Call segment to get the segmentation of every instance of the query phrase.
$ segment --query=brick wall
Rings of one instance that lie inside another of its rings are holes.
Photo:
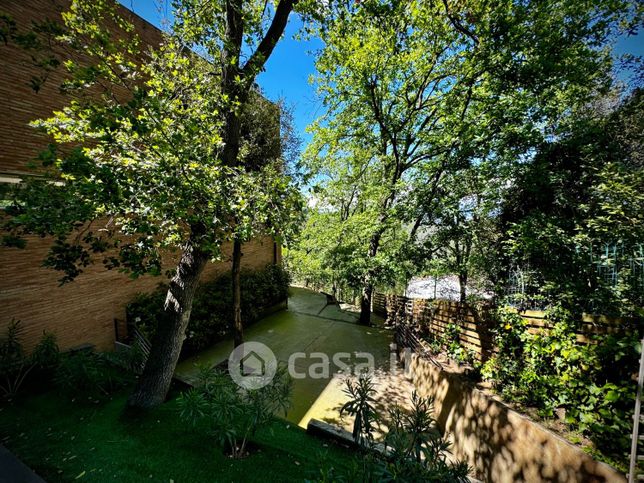
[[[116,271],[107,271],[100,265],[90,267],[72,283],[59,287],[60,273],[43,268],[42,263],[49,246],[49,240],[34,237],[29,239],[25,250],[0,248],[0,336],[12,319],[20,320],[24,330],[23,341],[26,349],[32,349],[45,331],[56,334],[61,349],[68,349],[86,343],[94,344],[100,351],[113,349],[115,337],[115,319],[124,320],[126,303],[138,292],[151,291],[166,278],[146,276],[135,281]],[[0,177],[35,173],[27,166],[47,144],[47,139],[27,125],[30,121],[47,115],[65,105],[68,100],[59,91],[58,87],[63,79],[63,70],[54,71],[37,94],[30,86],[30,78],[43,72],[35,68],[28,52],[10,42],[6,45],[0,43]],[[19,31],[26,31],[34,21],[41,22],[46,19],[60,21],[60,14],[68,4],[68,0],[1,0],[0,14],[7,14],[15,20]],[[281,262],[281,250],[268,238],[263,238],[244,245],[243,268],[261,268],[274,261]],[[162,35],[157,28],[123,8],[122,12],[130,17],[143,41],[149,45],[158,45]],[[202,276],[202,280],[209,280],[230,269],[230,262],[210,263]],[[228,260],[231,247],[225,247],[223,260]],[[165,260],[168,267],[173,266],[173,256]]]
[[[48,241],[34,237],[28,240],[27,249],[0,249],[0,265],[2,273],[0,281],[0,335],[13,318],[20,320],[24,330],[24,342],[27,349],[33,348],[44,331],[56,334],[60,349],[68,349],[88,342],[103,350],[109,350],[114,347],[115,334],[114,325],[115,319],[125,320],[125,305],[139,292],[151,291],[160,283],[166,281],[165,277],[145,276],[134,280],[117,271],[107,271],[100,264],[95,267],[90,267],[73,282],[59,286],[60,273],[40,266],[49,246]],[[269,237],[243,245],[243,268],[259,269],[273,262],[274,244]],[[230,263],[225,261],[218,263],[209,263],[202,276],[202,281],[210,280],[230,269]],[[224,251],[228,259],[231,251],[227,245]],[[168,258],[168,266],[172,265],[173,260]]]
[[[59,109],[66,104],[66,97],[60,93],[59,87],[65,76],[65,70],[61,67],[51,72],[39,91],[35,92],[29,84],[33,76],[43,75],[44,71],[34,65],[30,52],[19,46],[12,40],[4,44],[0,41],[0,174],[15,173],[34,173],[27,165],[47,146],[48,141],[45,135],[37,132],[28,125],[30,121],[50,115],[53,110]],[[42,23],[47,20],[62,23],[61,14],[69,4],[69,0],[1,0],[0,5],[0,14],[6,14],[15,21],[18,32],[25,33],[32,29],[33,22]],[[143,44],[154,46],[160,43],[162,35],[158,29],[125,8],[121,8],[120,13],[132,21]]]

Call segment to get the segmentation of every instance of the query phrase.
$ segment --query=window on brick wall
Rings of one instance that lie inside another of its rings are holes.
[[[11,204],[11,200],[9,196],[10,189],[21,182],[21,178],[15,175],[0,174],[0,209],[4,210],[8,206]]]

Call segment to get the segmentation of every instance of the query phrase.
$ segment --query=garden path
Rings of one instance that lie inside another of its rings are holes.
[[[347,399],[342,389],[348,373],[367,360],[361,353],[368,353],[372,355],[376,370],[374,379],[378,393],[376,397],[382,410],[388,405],[395,403],[404,404],[409,398],[413,389],[411,383],[390,362],[393,331],[378,327],[367,327],[356,324],[357,314],[344,306],[326,305],[326,298],[323,294],[302,288],[291,287],[288,305],[288,309],[273,314],[250,326],[245,332],[245,341],[261,342],[269,347],[280,362],[287,363],[295,352],[305,353],[293,360],[297,374],[306,374],[303,378],[293,379],[292,405],[286,416],[288,420],[305,428],[311,418],[320,419],[350,429],[352,424],[351,417],[340,418],[339,409]],[[198,355],[179,364],[175,376],[187,383],[193,383],[198,373],[198,366],[204,364],[217,365],[227,360],[233,346],[232,340],[224,340]],[[320,373],[320,363],[325,354],[331,362],[328,373],[325,377],[312,377]],[[334,354],[345,353],[343,360],[350,367],[342,371],[332,362]]]

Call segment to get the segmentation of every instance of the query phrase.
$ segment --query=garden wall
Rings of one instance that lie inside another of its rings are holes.
[[[422,335],[430,335],[434,337],[441,337],[449,324],[455,324],[460,328],[459,341],[462,346],[471,351],[476,359],[483,362],[496,351],[493,341],[493,331],[495,323],[490,313],[492,308],[491,304],[484,302],[472,305],[446,300],[412,299],[402,296],[376,293],[373,298],[373,312],[383,316],[391,323],[403,320]],[[636,332],[639,328],[637,321],[627,320],[596,315],[583,314],[577,332],[577,340],[581,343],[591,342],[590,337],[597,334]],[[549,321],[545,319],[545,312],[529,310],[520,312],[521,317],[526,321],[529,332],[534,333],[552,327]]]
[[[112,350],[116,336],[115,326],[120,320],[119,335],[124,336],[125,306],[139,292],[151,291],[160,283],[166,281],[165,277],[145,276],[135,280],[116,270],[105,270],[101,263],[89,267],[73,282],[60,286],[58,280],[63,274],[41,266],[49,245],[49,241],[30,236],[25,250],[4,248],[0,249],[0,265],[2,272],[0,279],[0,337],[12,319],[20,320],[24,330],[23,339],[26,349],[30,349],[38,342],[44,331],[56,334],[59,347],[64,350],[87,343],[95,345],[99,350]],[[244,244],[242,263],[243,268],[260,269],[274,262],[274,242],[267,237]],[[230,269],[230,263],[226,261],[218,263],[208,263],[201,280],[211,280]],[[224,249],[224,260],[230,259],[231,247],[227,245]],[[168,257],[165,264],[169,268],[174,265],[175,257]]]
[[[114,348],[117,327],[121,336],[125,328],[125,306],[137,292],[151,291],[166,278],[146,276],[134,281],[118,271],[106,271],[101,264],[89,267],[73,282],[60,287],[58,281],[62,274],[41,267],[51,241],[35,237],[29,237],[26,249],[0,248],[0,337],[12,319],[20,320],[24,330],[23,337],[25,348],[29,350],[37,343],[44,331],[56,334],[59,347],[64,350],[84,344],[94,344],[100,351]],[[38,174],[28,166],[47,145],[47,138],[28,125],[31,120],[50,115],[53,110],[62,108],[69,99],[58,89],[65,73],[62,68],[52,71],[37,93],[30,85],[32,77],[42,75],[44,71],[35,67],[30,53],[9,39],[6,43],[0,42],[0,176],[0,182],[9,183],[19,182],[22,176]],[[9,16],[16,24],[17,32],[26,33],[32,28],[32,22],[61,21],[61,13],[70,4],[69,0],[1,0],[0,14]],[[244,246],[243,268],[256,269],[263,268],[267,263],[281,262],[281,250],[269,237],[252,241]],[[161,32],[155,27],[123,7],[119,7],[119,13],[130,18],[144,44],[155,45],[161,41]],[[208,265],[203,276],[204,280],[212,279],[230,268],[229,261]],[[165,264],[167,269],[174,266],[176,257],[168,256]],[[224,249],[224,260],[228,259],[231,250],[228,245]]]
[[[473,468],[475,476],[487,482],[508,483],[520,481],[531,482],[551,481],[564,483],[621,482],[627,481],[623,475],[604,463],[596,461],[583,451],[551,432],[463,381],[461,377],[447,372],[438,367],[431,361],[413,353],[406,358],[406,371],[421,396],[434,398],[434,414],[441,429],[447,434],[452,444],[451,452],[456,459],[465,461]]]

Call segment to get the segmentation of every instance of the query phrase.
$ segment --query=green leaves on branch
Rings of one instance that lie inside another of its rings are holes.
[[[217,32],[207,23],[208,17],[196,15],[188,26],[179,15],[171,32],[163,35],[161,45],[144,47],[131,22],[119,16],[116,4],[110,1],[91,2],[76,0],[64,15],[65,27],[55,39],[71,54],[63,63],[70,76],[63,87],[73,95],[68,104],[48,118],[34,121],[33,126],[45,132],[55,143],[41,158],[40,176],[19,186],[7,211],[11,216],[7,226],[15,238],[30,233],[57,238],[47,264],[66,272],[63,281],[71,280],[97,258],[109,268],[119,268],[134,275],[161,272],[162,253],[180,248],[189,240],[214,259],[221,258],[221,245],[237,236],[247,240],[261,233],[270,234],[285,242],[293,237],[299,224],[300,198],[293,179],[284,171],[281,148],[280,108],[253,91],[243,111],[240,162],[234,165],[223,162],[225,113],[233,108],[222,93],[221,75],[211,61],[219,50]],[[199,43],[205,50],[202,57],[189,49]],[[190,6],[188,1],[179,10]]]

